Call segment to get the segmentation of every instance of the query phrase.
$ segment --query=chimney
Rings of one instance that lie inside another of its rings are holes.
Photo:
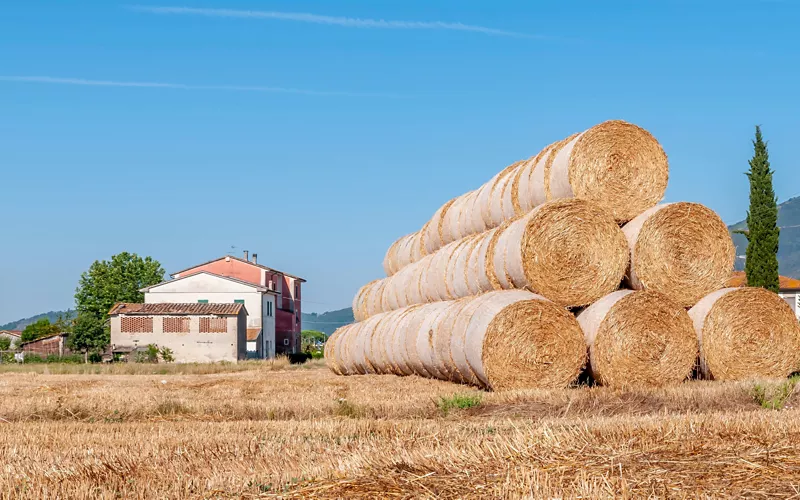
[[[244,259],[245,261],[249,261],[249,252],[248,250],[244,250]]]
[[[257,259],[258,255],[257,253],[253,253],[252,258],[252,263],[257,264]]]

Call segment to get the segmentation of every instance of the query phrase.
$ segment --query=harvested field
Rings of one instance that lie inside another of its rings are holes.
[[[793,382],[781,380],[738,382],[695,381],[668,388],[622,390],[597,387],[491,393],[436,380],[386,375],[339,377],[319,366],[303,370],[259,370],[203,375],[47,375],[35,373],[0,373],[0,417],[6,431],[0,434],[0,452],[5,469],[0,481],[2,498],[245,498],[268,497],[366,498],[671,497],[795,497],[800,490],[800,420]]]

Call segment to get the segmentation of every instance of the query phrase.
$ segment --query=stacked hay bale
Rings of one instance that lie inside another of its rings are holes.
[[[509,221],[497,228],[453,242],[390,277],[367,284],[357,293],[353,303],[355,320],[361,321],[373,315],[417,304],[456,299],[494,290],[527,288],[563,306],[569,307],[584,306],[615,290],[624,276],[628,263],[628,247],[623,233],[610,215],[593,202],[581,199],[565,199],[544,203],[527,214]]]
[[[340,328],[326,341],[325,360],[332,371],[341,375],[370,373],[404,375],[416,375],[471,384],[493,390],[532,387],[564,387],[575,379],[585,363],[586,349],[580,327],[571,313],[541,296],[523,290],[492,291],[479,296],[431,304],[413,306],[375,315],[365,321]]]
[[[532,158],[509,165],[481,187],[445,203],[419,231],[396,240],[383,259],[387,277],[364,285],[352,300],[356,323],[337,330],[327,343],[325,357],[334,373],[417,375],[493,389],[564,386],[574,381],[588,354],[588,371],[598,383],[614,387],[678,384],[692,374],[699,353],[701,374],[707,378],[726,379],[756,376],[784,376],[800,367],[800,325],[778,295],[761,290],[722,290],[733,269],[734,247],[726,226],[715,213],[702,205],[686,202],[659,204],[669,178],[666,157],[658,142],[642,128],[620,121],[609,121],[549,145]]]
[[[478,189],[451,200],[437,210],[431,219],[417,232],[400,238],[391,246],[384,259],[384,268],[388,277],[452,242],[499,226],[505,222],[524,214],[546,201],[565,198],[581,198],[593,201],[620,223],[625,223],[660,201],[665,191],[668,178],[667,158],[660,144],[649,132],[635,125],[613,119],[550,145],[529,159],[517,162],[504,169]]]

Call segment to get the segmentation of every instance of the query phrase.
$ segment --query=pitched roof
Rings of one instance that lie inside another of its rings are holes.
[[[800,290],[800,280],[783,276],[779,276],[779,287],[781,291],[789,291]],[[745,272],[741,271],[734,271],[726,283],[726,287],[741,287],[746,286],[747,281]]]
[[[154,288],[199,275],[203,274],[226,280],[254,288],[263,293],[269,293],[276,294],[278,293],[267,288],[247,281],[241,280],[237,278],[220,275],[206,271],[200,271],[200,272],[185,276],[164,281],[160,283],[143,288],[138,291],[143,292],[147,292]]]
[[[19,345],[23,346],[32,343],[44,340],[55,338],[61,336],[66,337],[68,334],[64,332],[60,332],[62,333],[56,333],[36,338],[36,339],[24,342],[23,342]]]
[[[18,337],[21,335],[22,331],[18,330],[0,330],[0,334],[4,334]]]
[[[251,265],[252,266],[296,279],[302,282],[308,282],[305,279],[260,264],[251,262],[231,255],[227,255],[222,257],[213,259],[209,261],[199,264],[190,267],[170,274],[172,276],[212,263],[224,259],[230,259]]]
[[[129,315],[238,315],[240,311],[245,310],[244,305],[239,303],[227,304],[205,303],[166,303],[150,304],[128,303],[116,303],[109,312],[110,316],[122,314]]]
[[[247,328],[247,341],[253,341],[257,340],[261,332],[261,328]]]

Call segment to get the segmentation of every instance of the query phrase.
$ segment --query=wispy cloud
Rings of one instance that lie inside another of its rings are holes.
[[[474,32],[488,35],[521,38],[545,39],[550,37],[539,35],[520,33],[481,26],[439,21],[401,21],[377,19],[368,19],[332,16],[304,13],[222,9],[132,5],[126,8],[137,11],[158,14],[193,15],[212,17],[259,19],[271,19],[358,28],[387,29],[447,30]]]
[[[175,83],[137,82],[102,80],[96,80],[77,78],[68,78],[41,76],[0,76],[0,81],[11,82],[90,86],[125,87],[171,89],[207,91],[254,92],[299,94],[319,96],[375,97],[392,98],[400,98],[407,97],[398,94],[386,93],[373,93],[311,90],[291,88],[260,86],[218,85],[194,85]]]

